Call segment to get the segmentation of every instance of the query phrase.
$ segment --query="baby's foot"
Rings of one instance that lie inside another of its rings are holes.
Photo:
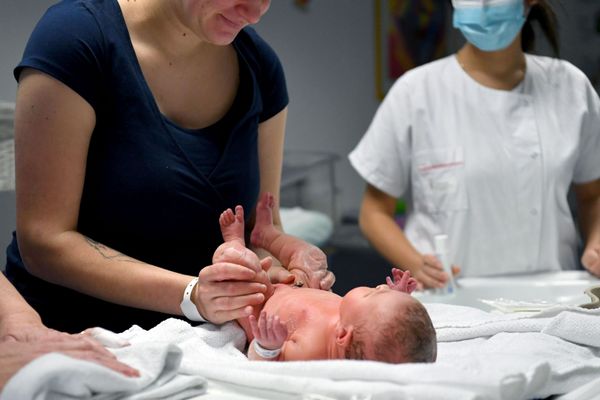
[[[244,246],[244,214],[242,206],[239,205],[235,207],[235,213],[229,208],[222,213],[219,218],[219,222],[223,238],[225,242],[234,241],[239,241]]]
[[[274,205],[274,198],[272,194],[267,192],[262,195],[257,204],[256,209],[255,225],[251,234],[251,240],[252,244],[258,247],[266,247],[267,243],[266,243],[268,235],[274,227],[273,224],[272,209]]]

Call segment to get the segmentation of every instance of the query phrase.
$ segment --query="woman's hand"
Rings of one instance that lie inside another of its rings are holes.
[[[4,321],[0,342],[0,390],[13,375],[30,362],[46,353],[59,352],[72,357],[95,362],[129,377],[140,377],[139,371],[118,361],[114,355],[93,338],[90,330],[80,334],[68,334],[48,328],[38,321],[16,318]]]
[[[600,244],[589,244],[588,242],[582,256],[581,261],[583,265],[588,271],[596,276],[600,277]]]
[[[11,337],[0,341],[0,392],[12,376],[34,359],[51,352],[58,352],[76,358],[91,361],[111,369],[129,377],[140,377],[139,371],[118,361],[115,356],[87,335],[72,335],[64,334],[56,335],[57,332],[47,329],[51,332],[47,335],[40,331],[36,333],[37,341],[19,341]]]
[[[448,275],[443,269],[441,262],[433,255],[429,254],[425,254],[423,257],[423,263],[419,269],[411,272],[418,283],[417,289],[421,290],[431,288],[443,288],[447,283],[450,277]],[[460,272],[460,268],[454,264],[452,267],[453,276],[457,276]]]
[[[247,317],[252,314],[254,306],[262,304],[272,289],[267,272],[270,266],[270,259],[259,260],[255,253],[248,249],[233,243],[227,242],[218,247],[213,260],[213,264],[202,269],[199,274],[199,280],[192,294],[192,298],[200,313],[208,320],[216,324]]]
[[[54,342],[67,341],[71,339],[72,335],[45,327],[41,322],[22,320],[15,320],[13,321],[7,321],[8,325],[7,327],[0,330],[0,340],[2,341],[11,340],[24,343],[49,342]]]

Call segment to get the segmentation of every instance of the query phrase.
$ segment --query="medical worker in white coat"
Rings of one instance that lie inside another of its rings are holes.
[[[453,0],[453,23],[467,39],[466,44],[455,54],[409,71],[397,80],[382,103],[365,135],[349,156],[350,162],[367,183],[359,218],[362,231],[378,251],[394,265],[408,270],[425,287],[441,287],[448,278],[434,254],[433,242],[436,234],[447,234],[449,261],[460,268],[461,277],[576,269],[580,261],[591,273],[600,276],[600,101],[590,82],[580,70],[566,61],[524,53],[533,46],[532,20],[537,20],[556,51],[555,15],[546,0]],[[578,252],[578,234],[567,200],[567,194],[572,184],[575,192],[584,249],[580,259]],[[403,232],[393,219],[397,197],[408,201],[408,216]]]

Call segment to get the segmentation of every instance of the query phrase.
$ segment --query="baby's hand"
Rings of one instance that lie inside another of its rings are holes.
[[[411,277],[410,271],[402,271],[396,268],[392,268],[393,282],[390,276],[386,277],[386,282],[389,288],[395,290],[408,293],[412,293],[417,286],[417,281]]]
[[[254,315],[250,315],[249,318],[250,326],[255,339],[261,347],[271,350],[281,348],[287,338],[288,332],[287,327],[280,321],[279,316],[267,316],[266,311],[261,311],[258,321],[256,319]]]

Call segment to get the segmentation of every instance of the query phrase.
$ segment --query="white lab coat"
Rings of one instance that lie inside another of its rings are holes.
[[[433,253],[433,235],[441,233],[449,234],[449,261],[462,267],[462,277],[576,268],[579,264],[577,252],[578,236],[567,201],[567,193],[571,183],[587,183],[600,177],[600,100],[585,75],[570,63],[546,57],[526,55],[527,68],[524,81],[511,91],[496,90],[480,85],[464,71],[453,55],[407,72],[397,80],[382,103],[365,135],[349,156],[350,163],[368,183],[395,197],[404,197],[408,202],[409,214],[404,233],[421,253]]]

